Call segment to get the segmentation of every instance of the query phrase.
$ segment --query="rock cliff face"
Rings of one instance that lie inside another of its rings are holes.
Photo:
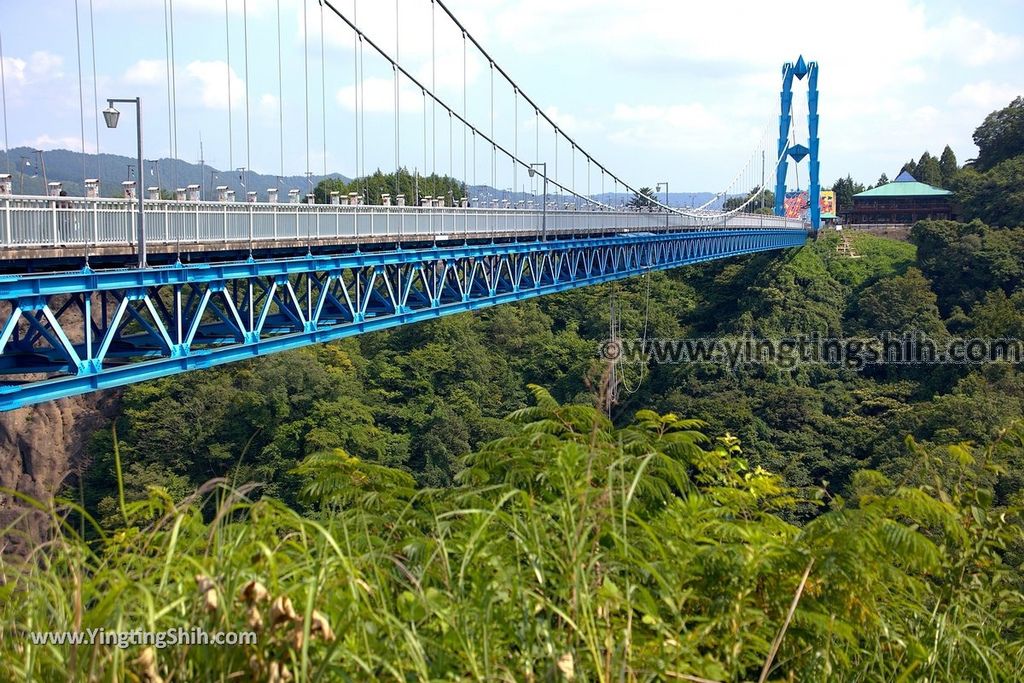
[[[40,501],[49,501],[71,475],[86,466],[86,448],[91,434],[109,421],[116,410],[119,396],[116,392],[104,392],[54,401],[0,414],[0,487],[12,489]],[[25,515],[25,507],[11,497],[0,494],[0,530],[23,515],[23,520],[16,525],[19,533],[7,535],[7,550],[43,537],[47,527],[45,516],[38,514]],[[20,531],[29,536],[19,541]],[[0,548],[4,545],[4,539],[0,539]]]

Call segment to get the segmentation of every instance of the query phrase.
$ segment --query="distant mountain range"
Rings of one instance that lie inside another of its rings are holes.
[[[136,159],[112,154],[84,154],[63,149],[43,151],[41,166],[38,153],[29,147],[11,148],[8,154],[0,153],[0,172],[6,172],[9,159],[15,194],[42,194],[44,190],[43,164],[45,168],[45,179],[49,182],[58,181],[63,183],[63,189],[73,196],[83,196],[83,177],[100,179],[100,195],[110,197],[122,196],[122,181],[136,179]],[[143,188],[158,187],[171,192],[176,188],[195,183],[203,187],[203,199],[215,199],[215,187],[222,185],[234,190],[239,199],[244,198],[246,190],[241,171],[224,171],[205,164],[201,165],[175,159],[164,158],[155,160],[146,160]],[[298,175],[282,177],[250,172],[245,175],[246,186],[264,196],[268,187],[280,187],[283,195],[291,188],[310,188],[306,176]],[[336,178],[348,182],[348,178],[339,174],[328,174],[327,178]],[[314,185],[326,176],[316,175],[312,179]]]
[[[43,151],[42,158],[33,148],[17,147],[6,153],[0,151],[0,174],[11,168],[14,193],[36,195],[45,194],[45,182],[61,182],[64,190],[71,196],[84,195],[83,178],[99,178],[101,196],[122,197],[121,183],[128,179],[136,180],[136,159],[129,157],[110,154],[87,154],[61,149]],[[146,160],[143,187],[159,187],[168,192],[192,184],[201,185],[204,199],[216,199],[216,186],[225,186],[235,191],[237,200],[243,200],[247,189],[257,191],[261,199],[265,197],[266,189],[272,187],[281,188],[282,200],[291,188],[309,191],[309,182],[305,176],[295,175],[282,177],[252,172],[246,174],[244,186],[241,171],[220,170],[207,164],[200,165],[177,159],[164,158],[156,160]],[[518,192],[512,193],[485,185],[468,186],[469,195],[484,201],[508,199],[512,202],[535,199],[533,194]],[[698,206],[714,197],[714,193],[704,192],[685,193],[669,193],[669,204],[678,207]],[[615,206],[631,201],[633,194],[620,192],[594,195],[596,201]],[[314,175],[312,181],[314,185],[326,177],[351,182],[350,178],[338,173]],[[560,195],[550,191],[549,201],[571,202],[571,195]],[[664,202],[664,194],[658,193],[658,199]],[[721,207],[721,199],[712,206]]]

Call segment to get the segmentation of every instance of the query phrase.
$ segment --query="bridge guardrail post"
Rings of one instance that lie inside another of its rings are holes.
[[[49,202],[51,210],[52,224],[53,244],[55,247],[58,243],[58,218],[57,203],[54,199]]]
[[[5,210],[4,212],[5,216],[4,225],[4,242],[5,246],[12,246],[11,210],[10,205],[10,200],[5,198],[4,203]]]

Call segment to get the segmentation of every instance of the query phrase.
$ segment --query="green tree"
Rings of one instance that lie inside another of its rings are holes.
[[[1024,279],[1024,230],[996,230],[975,219],[970,223],[959,223],[951,221],[921,221],[911,229],[911,240],[917,247],[919,267],[932,282],[943,310],[948,311],[957,305],[967,310],[976,302],[984,298],[986,293],[998,288],[1008,295],[1020,288]]]
[[[928,281],[919,269],[911,268],[903,275],[883,279],[865,289],[857,301],[858,317],[865,330],[875,334],[884,332],[901,333],[907,331],[920,331],[932,335],[939,334],[945,331],[936,303],[937,298]]]
[[[926,151],[922,155],[917,164],[916,173],[912,173],[918,181],[937,186],[942,184],[942,174],[939,160]]]
[[[1024,226],[1024,154],[1000,162],[986,171],[979,171],[977,167],[972,165],[965,166],[957,175],[953,187],[965,220],[978,219],[991,226],[1012,227]]]
[[[940,157],[940,171],[942,180],[941,185],[944,188],[952,188],[956,176],[958,172],[959,168],[955,154],[949,145],[946,145]]]
[[[841,212],[853,208],[853,195],[864,191],[865,188],[863,184],[855,182],[849,174],[844,178],[840,178],[833,184],[832,189],[836,194],[837,210]]]
[[[901,171],[906,171],[912,175],[916,177],[918,164],[913,158],[903,165]]]
[[[980,170],[984,171],[1007,159],[1024,154],[1024,96],[1018,96],[1006,107],[989,114],[973,134],[973,139],[980,151],[974,165]]]
[[[653,188],[647,187],[641,187],[633,196],[626,205],[633,208],[645,208],[655,206],[656,197]]]
[[[421,176],[414,174],[403,168],[399,171],[397,183],[395,173],[384,173],[379,169],[370,175],[345,183],[337,179],[324,179],[317,186],[314,193],[317,203],[330,203],[330,191],[338,191],[344,196],[354,192],[364,197],[364,202],[368,204],[381,204],[383,194],[389,194],[394,204],[397,194],[404,194],[408,205],[418,204],[421,197],[443,197],[449,206],[457,202],[466,195],[466,186],[452,177],[435,175]]]
[[[878,180],[875,185],[877,187],[887,184],[890,182],[887,174],[883,172],[880,176]]]
[[[774,207],[774,192],[766,189],[760,192],[755,187],[744,196],[738,196],[730,197],[724,202],[723,206],[724,210],[731,210],[743,205],[747,204],[744,210],[749,213],[755,213],[759,211],[762,206],[769,209]]]

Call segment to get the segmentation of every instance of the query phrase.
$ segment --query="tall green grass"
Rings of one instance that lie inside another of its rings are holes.
[[[748,466],[734,437],[704,437],[701,423],[645,411],[628,428],[618,429],[588,406],[561,406],[538,388],[536,406],[512,415],[520,430],[466,458],[456,489],[417,490],[410,475],[333,451],[311,456],[295,470],[304,482],[302,511],[259,496],[259,488],[212,481],[183,502],[154,489],[145,501],[121,503],[125,526],[102,530],[71,501],[43,508],[54,522],[52,538],[24,558],[3,557],[0,567],[0,678],[13,681],[484,680],[529,681],[746,680],[1017,680],[1024,674],[1024,608],[1017,569],[1004,560],[1021,537],[1016,508],[996,508],[989,490],[1003,450],[1021,447],[1017,431],[985,449],[918,450],[922,486],[909,486],[863,471],[848,501],[789,488],[775,475]],[[198,627],[211,631],[259,631],[255,646],[133,648],[32,645],[29,631],[165,629]],[[811,500],[823,513],[802,528],[784,521],[783,513]]]

